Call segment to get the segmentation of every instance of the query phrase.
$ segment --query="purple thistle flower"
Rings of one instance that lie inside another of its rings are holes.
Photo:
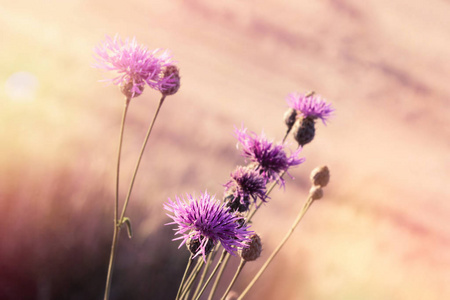
[[[121,87],[123,92],[127,97],[131,98],[139,96],[143,91],[146,84],[152,88],[158,90],[164,85],[174,85],[168,81],[170,79],[162,77],[163,68],[172,64],[170,55],[168,51],[164,51],[158,57],[157,54],[161,49],[157,49],[151,52],[144,46],[137,43],[135,39],[122,41],[118,35],[113,38],[107,36],[105,41],[94,49],[96,56],[94,56],[97,61],[94,67],[117,72],[118,76],[106,81],[111,81],[112,83]]]
[[[238,140],[242,146],[243,156],[247,158],[255,164],[256,164],[255,170],[264,176],[267,182],[272,181],[279,181],[281,186],[284,186],[284,180],[280,175],[280,173],[285,172],[291,167],[301,164],[306,159],[297,157],[301,151],[301,147],[295,151],[288,157],[284,150],[286,144],[275,144],[267,140],[263,132],[259,137],[253,132],[247,133],[247,128],[238,129],[236,128],[235,133]]]
[[[227,252],[235,255],[237,248],[246,247],[249,240],[249,235],[253,233],[247,230],[249,226],[242,226],[237,222],[242,218],[230,213],[226,206],[205,191],[200,197],[196,199],[191,195],[187,195],[187,201],[183,198],[176,197],[176,203],[169,198],[168,202],[164,204],[164,208],[174,215],[166,214],[175,221],[165,225],[177,224],[178,226],[176,233],[183,236],[173,239],[176,240],[183,239],[179,247],[192,240],[197,240],[199,241],[195,257],[202,254],[205,261],[208,248],[212,248],[211,243],[215,244],[219,241]]]
[[[266,179],[259,172],[247,167],[239,166],[230,175],[232,179],[224,185],[228,194],[231,194],[233,199],[238,201],[244,206],[248,206],[248,204],[250,197],[253,199],[255,204],[256,204],[258,198],[265,202],[267,197],[266,192]]]
[[[335,109],[321,97],[313,93],[308,95],[304,95],[297,93],[290,93],[286,99],[288,106],[300,112],[305,118],[310,117],[314,119],[320,118],[325,125],[327,120],[331,115]]]

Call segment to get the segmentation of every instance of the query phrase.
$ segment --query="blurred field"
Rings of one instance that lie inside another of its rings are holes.
[[[235,147],[232,129],[243,122],[251,131],[264,132],[273,139],[282,139],[285,130],[282,117],[286,107],[285,98],[289,92],[313,90],[327,98],[337,110],[328,127],[318,122],[316,139],[302,151],[308,161],[291,172],[296,180],[287,180],[286,190],[275,190],[271,200],[255,219],[253,229],[261,234],[265,249],[260,260],[247,266],[234,289],[240,292],[276,245],[297,214],[308,192],[308,174],[317,165],[328,164],[333,176],[322,201],[314,205],[291,239],[247,299],[396,299],[446,299],[450,297],[450,191],[447,182],[450,177],[450,20],[450,1],[368,1],[340,0],[264,2],[232,1],[217,3],[199,0],[161,2],[136,0],[132,1],[0,1],[0,299],[102,299],[112,231],[115,156],[123,99],[116,88],[97,82],[107,75],[93,68],[92,48],[109,35],[133,36],[150,48],[170,48],[181,68],[182,86],[179,93],[167,99],[150,141],[134,191],[129,214],[134,224],[135,237],[131,240],[122,235],[111,299],[173,299],[188,256],[172,239],[172,230],[162,225],[168,221],[161,203],[175,195],[208,191],[220,197],[230,172],[243,161]],[[127,126],[123,156],[122,191],[123,195],[142,140],[158,100],[158,94],[147,90],[142,97],[133,100]]]

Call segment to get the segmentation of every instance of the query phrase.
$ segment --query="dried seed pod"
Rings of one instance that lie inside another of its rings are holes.
[[[301,118],[297,119],[293,127],[293,134],[295,139],[299,144],[300,146],[304,146],[304,145],[309,143],[314,139],[315,133],[315,123],[314,119],[310,117],[305,117],[307,118]]]
[[[328,183],[330,178],[330,174],[329,170],[327,166],[316,167],[311,173],[310,176],[311,183],[315,186],[325,187]]]
[[[321,187],[319,186],[312,186],[309,192],[310,197],[314,200],[318,200],[322,198],[323,196],[323,191]]]
[[[240,255],[243,260],[248,261],[253,261],[257,259],[260,255],[262,250],[262,245],[260,237],[256,234],[251,234],[250,239],[251,241],[247,244],[250,245],[246,248],[242,248],[239,252]]]

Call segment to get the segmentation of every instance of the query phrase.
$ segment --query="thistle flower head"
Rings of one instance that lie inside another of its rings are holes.
[[[165,225],[175,224],[178,225],[175,234],[181,236],[173,240],[182,240],[180,247],[184,244],[191,241],[197,241],[195,257],[201,254],[205,260],[208,253],[207,248],[211,248],[211,243],[215,245],[220,242],[226,251],[234,255],[237,248],[247,247],[246,243],[249,239],[248,237],[252,232],[248,230],[248,226],[242,226],[237,222],[242,218],[234,214],[230,213],[226,206],[205,191],[199,198],[195,198],[191,195],[187,195],[187,199],[176,197],[176,201],[170,200],[164,204],[164,208],[174,215],[168,215],[174,221]]]
[[[265,202],[267,197],[266,194],[266,180],[259,172],[247,167],[239,166],[230,174],[231,178],[224,186],[227,193],[233,195],[233,199],[240,201],[242,205],[246,205],[247,199],[252,198],[255,204],[258,198]]]
[[[247,132],[247,128],[235,129],[236,137],[242,146],[242,155],[255,164],[255,170],[259,172],[266,179],[266,183],[272,181],[279,180],[281,186],[284,186],[284,180],[279,174],[283,172],[287,172],[290,167],[301,164],[306,159],[297,157],[301,151],[301,147],[295,151],[288,157],[284,149],[286,144],[275,144],[267,139],[263,133],[259,136],[252,132]]]
[[[137,97],[142,93],[146,84],[152,88],[158,90],[164,84],[168,84],[169,78],[160,76],[163,68],[171,64],[171,55],[166,50],[159,54],[160,50],[149,51],[146,47],[137,43],[135,38],[123,40],[117,35],[113,38],[107,36],[105,41],[95,48],[94,48],[96,63],[94,67],[116,72],[117,76],[112,79],[105,81],[111,81],[112,83],[121,87],[123,93],[129,98]]]
[[[331,115],[334,111],[334,108],[321,97],[313,93],[311,93],[304,95],[297,93],[290,93],[286,99],[289,107],[294,109],[298,111],[302,114],[304,118],[309,118],[315,119],[320,118],[326,126],[326,121]]]

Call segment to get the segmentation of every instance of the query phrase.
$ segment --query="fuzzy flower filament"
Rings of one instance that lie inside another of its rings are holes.
[[[123,93],[129,98],[138,97],[143,91],[146,84],[153,89],[160,90],[162,86],[169,87],[175,86],[171,79],[161,75],[166,67],[173,64],[171,61],[171,56],[168,51],[163,51],[161,54],[159,49],[150,52],[146,47],[137,43],[135,38],[122,40],[117,34],[114,38],[106,36],[106,40],[94,49],[95,54],[95,58],[97,62],[94,66],[108,71],[113,71],[117,73],[117,76],[108,80],[114,84],[120,86]]]
[[[242,155],[252,162],[255,166],[255,170],[259,172],[266,179],[266,183],[272,181],[279,181],[280,185],[284,187],[284,179],[279,175],[283,172],[287,172],[290,167],[296,166],[304,162],[305,158],[297,158],[301,151],[301,147],[288,156],[285,151],[285,144],[275,144],[267,139],[263,133],[259,136],[253,132],[247,132],[247,128],[235,129],[235,135],[242,147]]]
[[[237,249],[247,247],[247,243],[252,232],[248,230],[248,226],[242,226],[238,223],[242,218],[230,212],[225,204],[216,199],[205,192],[198,199],[191,195],[187,195],[187,199],[176,197],[176,201],[168,200],[163,207],[173,215],[167,214],[174,221],[165,225],[178,224],[175,235],[182,235],[174,240],[182,240],[179,247],[192,241],[197,241],[197,246],[193,258],[201,254],[205,260],[209,250],[220,241],[225,250],[234,255]]]
[[[304,118],[319,119],[326,125],[327,119],[331,116],[335,109],[320,96],[314,93],[310,93],[305,95],[297,93],[290,93],[286,99],[289,107],[299,112]]]

